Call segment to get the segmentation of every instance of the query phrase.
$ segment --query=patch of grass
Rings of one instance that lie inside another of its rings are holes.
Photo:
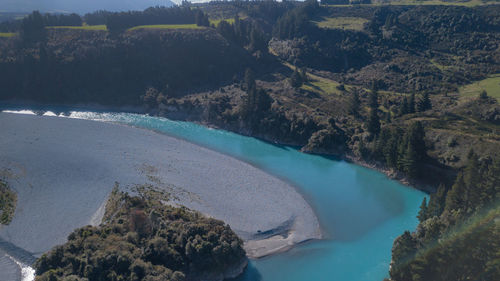
[[[206,27],[198,26],[195,24],[167,24],[165,25],[147,25],[137,26],[129,29],[129,31],[131,31],[141,29],[202,29]]]
[[[310,81],[306,83],[301,86],[302,89],[320,94],[324,94],[328,95],[333,94],[341,94],[341,91],[336,88],[340,85],[338,82],[320,77],[314,75],[308,74]],[[315,77],[310,77],[313,76]]]
[[[17,35],[16,33],[8,33],[0,32],[0,38],[8,38],[13,37]]]
[[[496,74],[490,77],[461,87],[459,90],[460,95],[466,97],[478,97],[480,93],[484,90],[488,93],[488,96],[493,97],[500,101],[500,74]]]
[[[218,26],[218,25],[221,21],[225,21],[229,23],[230,24],[234,24],[234,18],[231,18],[227,19],[210,19],[209,21],[211,26],[213,23],[213,25]]]
[[[308,78],[309,82],[305,83],[301,86],[301,89],[319,94],[321,95],[340,94],[343,92],[337,88],[341,84],[333,80],[309,73],[306,74]],[[293,65],[287,62],[283,62],[283,66],[284,65],[292,70],[296,69]],[[354,86],[345,85],[345,90],[351,90]]]
[[[106,31],[107,29],[106,25],[85,25],[81,26],[48,26],[45,28],[52,29],[65,29],[80,30],[99,31]]]
[[[11,222],[15,212],[17,201],[17,195],[10,189],[6,183],[0,180],[0,224],[6,225]]]
[[[324,17],[318,21],[313,21],[317,26],[321,28],[332,29],[340,29],[355,30],[359,31],[363,30],[363,25],[369,21],[363,18],[357,17]]]
[[[444,65],[441,64],[435,60],[431,60],[431,64],[437,68],[441,71],[445,71],[449,69],[451,67]]]

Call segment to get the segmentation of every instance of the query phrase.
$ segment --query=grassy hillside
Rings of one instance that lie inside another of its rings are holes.
[[[486,91],[488,95],[500,101],[500,74],[492,75],[492,76],[482,80],[474,82],[470,84],[460,87],[459,92],[461,96],[468,97],[477,97],[484,91]]]
[[[378,128],[374,137],[368,126],[370,118],[379,118],[380,130],[404,130],[417,120],[425,127],[428,159],[421,163],[435,169],[435,177],[425,178],[431,183],[442,174],[441,169],[456,169],[464,165],[468,148],[472,145],[480,155],[497,155],[499,127],[498,104],[491,99],[477,99],[480,90],[485,89],[490,97],[498,98],[497,86],[500,61],[499,6],[484,7],[434,6],[385,6],[329,7],[306,4],[269,2],[265,3],[222,3],[215,5],[196,5],[194,10],[171,10],[153,9],[145,14],[112,14],[116,21],[116,32],[93,32],[106,29],[104,25],[73,27],[48,27],[46,43],[14,49],[15,39],[3,40],[0,49],[13,51],[0,53],[0,69],[4,91],[1,99],[23,98],[46,102],[97,102],[107,104],[143,105],[154,113],[213,124],[240,132],[307,147],[311,151],[346,155],[385,167],[386,158],[377,148]],[[256,74],[257,85],[272,99],[268,113],[255,112],[255,117],[243,117],[242,109],[248,105],[244,74],[245,68],[251,68]],[[211,20],[216,28],[187,24],[136,25],[158,15],[174,17],[185,15]],[[346,136],[338,139],[343,150],[327,150],[321,142],[308,145],[323,130]],[[377,95],[376,117],[372,113],[371,100],[374,91]],[[94,18],[98,21],[110,15],[97,13]],[[430,104],[420,108],[421,101],[425,96]],[[31,60],[16,59],[27,55]]]

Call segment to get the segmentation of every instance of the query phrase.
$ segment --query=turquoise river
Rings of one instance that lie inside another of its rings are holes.
[[[180,138],[232,156],[252,164],[295,185],[314,209],[320,220],[325,239],[303,243],[287,252],[252,261],[242,277],[236,280],[255,281],[294,281],[319,280],[340,281],[380,281],[388,276],[392,244],[395,238],[406,230],[414,230],[417,224],[416,216],[420,204],[425,194],[387,178],[384,174],[350,163],[316,155],[305,154],[292,147],[277,145],[225,131],[208,128],[194,123],[173,121],[167,119],[137,114],[73,111],[64,110],[70,117],[120,123],[156,131]]]

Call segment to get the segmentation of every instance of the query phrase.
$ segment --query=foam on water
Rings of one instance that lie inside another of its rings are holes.
[[[19,114],[36,115],[33,111],[29,110],[4,110],[1,112],[10,113]]]
[[[21,270],[21,281],[33,281],[35,278],[35,271],[33,268],[18,261],[9,255],[5,255],[18,265]]]

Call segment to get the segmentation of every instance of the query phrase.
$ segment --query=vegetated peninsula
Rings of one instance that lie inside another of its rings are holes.
[[[165,205],[169,195],[147,186],[140,186],[136,188],[137,195],[131,195],[119,191],[118,186],[113,189],[106,205],[105,212],[101,225],[97,227],[87,226],[76,230],[68,236],[68,242],[55,248],[37,260],[34,266],[37,272],[36,280],[104,280],[108,281],[121,280],[171,280],[175,281],[190,280],[221,280],[238,276],[246,266],[247,262],[242,240],[224,223],[187,209]]]
[[[392,280],[465,280],[469,279],[498,280],[498,160],[500,156],[500,6],[494,1],[397,1],[384,5],[378,2],[314,1],[303,2],[284,1],[216,2],[201,4],[185,4],[172,8],[151,8],[141,12],[114,13],[101,11],[84,15],[45,15],[35,12],[24,19],[0,23],[0,81],[2,85],[0,100],[23,104],[27,101],[46,104],[95,104],[135,110],[176,119],[199,122],[280,143],[301,146],[303,151],[340,156],[383,171],[389,175],[431,193],[430,200],[422,202],[421,222],[415,233],[406,233],[396,240],[393,250]]]
[[[8,225],[11,221],[14,215],[16,207],[17,200],[17,196],[15,192],[10,189],[6,182],[0,179],[0,225]]]

